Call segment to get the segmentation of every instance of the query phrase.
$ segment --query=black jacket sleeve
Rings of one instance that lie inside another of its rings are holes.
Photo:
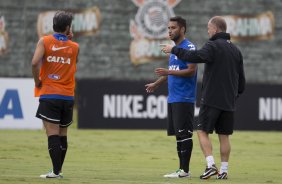
[[[188,61],[194,63],[205,63],[212,62],[213,60],[213,45],[211,41],[208,41],[201,49],[197,50],[187,50],[182,48],[174,47],[172,49],[171,53],[176,55],[180,60]]]
[[[246,81],[245,80],[245,76],[243,64],[243,58],[241,54],[240,55],[241,60],[240,58],[239,73],[239,82],[238,89],[238,93],[241,94],[243,93],[245,89],[245,85]]]

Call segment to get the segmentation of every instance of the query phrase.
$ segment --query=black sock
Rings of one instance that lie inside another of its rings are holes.
[[[61,145],[61,169],[60,169],[61,171],[64,162],[68,146],[67,137],[68,136],[62,136],[60,137]]]
[[[61,143],[59,135],[52,135],[48,137],[48,146],[49,154],[51,158],[53,166],[53,172],[58,175],[61,168]]]
[[[182,162],[181,147],[181,142],[177,142],[182,138],[176,137],[177,145],[177,150],[179,161],[179,169],[182,169]]]
[[[182,168],[185,172],[189,172],[190,159],[191,157],[193,147],[193,143],[192,138],[189,138],[187,137],[182,139],[181,148],[182,165],[183,168]]]

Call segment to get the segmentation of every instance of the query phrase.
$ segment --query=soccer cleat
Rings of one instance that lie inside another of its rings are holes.
[[[224,173],[218,174],[217,179],[228,179],[227,174],[228,176],[227,172],[222,172]]]
[[[63,178],[63,177],[62,173],[61,173],[57,175],[54,173],[53,172],[53,171],[48,172],[50,173],[40,175],[40,178]]]
[[[210,177],[218,174],[218,170],[216,166],[215,165],[211,165],[213,166],[209,168],[207,167],[204,172],[200,177],[200,179],[209,179]]]
[[[178,177],[181,178],[187,178],[185,177],[189,178],[191,177],[191,176],[190,172],[186,173],[185,171],[181,169],[182,170],[178,173]]]
[[[169,178],[178,178],[179,176],[180,171],[181,173],[181,169],[176,170],[175,172],[168,174],[167,174],[162,177]]]
[[[190,173],[183,172],[185,171],[181,169],[178,169],[178,170],[172,173],[164,175],[163,177],[168,178],[179,178],[190,177]]]

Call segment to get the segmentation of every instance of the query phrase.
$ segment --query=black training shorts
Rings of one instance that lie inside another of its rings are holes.
[[[207,133],[213,133],[213,129],[217,134],[230,135],[233,133],[234,119],[234,112],[232,111],[228,111],[220,110],[220,109],[205,105],[201,105],[200,108],[199,117],[197,127],[198,130],[202,130],[206,132]]]
[[[37,117],[45,121],[56,124],[59,124],[61,128],[67,127],[72,123],[73,111],[74,101],[72,100],[51,99],[40,99],[39,102],[39,106],[37,111],[36,116]]]
[[[177,103],[168,103],[168,120],[167,133],[170,137],[172,135],[181,136],[191,136],[192,138],[193,130],[194,110],[194,103],[183,102],[179,102]]]

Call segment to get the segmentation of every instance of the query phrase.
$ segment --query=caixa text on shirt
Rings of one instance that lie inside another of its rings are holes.
[[[66,58],[58,56],[48,56],[47,59],[48,62],[52,62],[66,64],[70,64],[71,63],[71,59],[70,58]]]

